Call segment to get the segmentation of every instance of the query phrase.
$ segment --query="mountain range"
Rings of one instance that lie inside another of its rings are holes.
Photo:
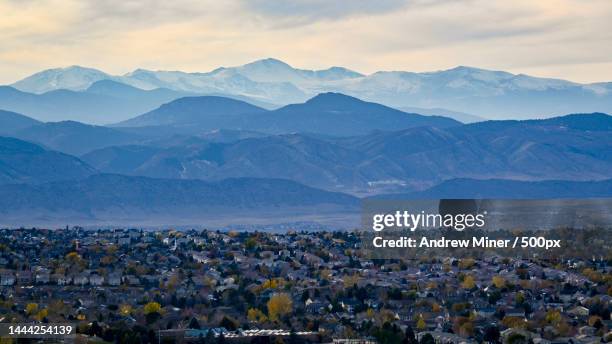
[[[540,78],[526,75],[461,66],[446,70],[420,73],[401,71],[381,71],[366,75],[339,66],[323,70],[307,70],[295,68],[282,61],[269,58],[234,67],[222,67],[205,73],[190,73],[178,71],[153,71],[141,69],[122,75],[112,75],[98,70],[76,66],[46,70],[32,75],[16,82],[11,86],[20,91],[44,95],[55,90],[68,90],[87,93],[88,88],[96,82],[109,80],[144,90],[159,89],[187,94],[210,94],[245,97],[251,100],[279,106],[303,102],[319,93],[336,92],[410,111],[449,116],[456,114],[468,114],[462,119],[515,119],[544,118],[569,113],[592,112],[612,112],[612,83],[598,83],[584,84],[558,79]],[[3,97],[0,92],[0,108],[28,114],[44,121],[31,111],[3,106]],[[112,116],[117,121],[124,115],[119,108]],[[85,121],[95,116],[70,119]],[[164,102],[158,100],[155,106],[149,106],[149,111]],[[94,123],[109,123],[113,121],[99,121]]]
[[[197,222],[222,217],[227,221],[248,221],[245,219],[318,218],[324,216],[334,219],[353,218],[359,209],[359,198],[330,190],[355,191],[356,181],[368,180],[373,175],[398,173],[395,167],[385,170],[384,157],[367,157],[374,152],[384,155],[385,145],[379,145],[381,139],[390,133],[382,133],[362,136],[361,145],[354,148],[357,138],[316,138],[299,134],[255,137],[222,143],[195,137],[175,137],[171,140],[149,141],[150,146],[115,146],[86,154],[83,160],[14,138],[0,137],[0,210],[3,225],[64,223],[74,221],[81,223],[158,223]],[[456,178],[451,177],[428,189],[400,194],[384,195],[377,197],[396,199],[433,198],[560,198],[609,197],[612,193],[612,179],[596,181],[544,180],[535,181]],[[610,118],[595,114],[568,116],[550,120],[512,123],[525,132],[530,125],[542,128],[552,124],[573,135],[572,130],[609,134]],[[401,187],[381,183],[377,190],[402,191]],[[586,145],[571,151],[581,150],[584,155],[597,155],[587,150],[599,147]],[[124,175],[103,173],[114,169],[123,169]],[[609,152],[598,156],[603,163],[610,160]],[[368,167],[365,162],[372,158],[376,163]],[[479,132],[484,128],[471,128],[467,131]],[[592,141],[601,141],[604,136],[598,136]],[[407,130],[424,131],[424,127]],[[361,152],[367,146],[371,152]],[[333,182],[345,182],[344,187]],[[604,147],[610,142],[599,142]],[[142,176],[153,174],[156,178]],[[202,175],[189,175],[198,172]]]
[[[103,79],[94,82],[85,89],[76,91],[69,89],[53,89],[39,94],[22,91],[10,86],[0,86],[0,109],[26,114],[41,121],[61,121],[70,120],[93,124],[109,124],[125,120],[142,113],[153,110],[166,103],[184,97],[200,95],[199,93],[180,91],[162,88],[147,90],[140,89],[123,83],[107,79]],[[229,98],[233,98],[257,104],[263,107],[270,108],[274,106],[265,102],[261,102],[239,95],[215,94]]]
[[[319,95],[304,103],[286,106],[276,110],[267,110],[240,100],[217,96],[184,97],[167,103],[152,111],[111,126],[97,126],[74,121],[46,122],[42,123],[18,114],[0,116],[0,124],[6,122],[4,134],[41,144],[49,148],[76,155],[81,155],[93,150],[117,145],[136,144],[153,140],[162,140],[174,135],[205,137],[209,140],[227,141],[229,132],[233,132],[235,136],[243,138],[273,134],[302,133],[307,132],[321,135],[344,136],[367,134],[374,130],[393,130],[423,126],[447,127],[461,125],[456,121],[448,118],[405,113],[379,104],[365,102],[355,98],[339,94],[328,93]],[[212,131],[223,137],[212,138]],[[16,125],[17,118],[22,119],[21,125]]]
[[[612,116],[596,113],[571,115],[543,120],[513,121],[489,121],[443,128],[428,126],[392,131],[380,131],[352,137],[332,137],[318,134],[300,133],[276,135],[263,135],[218,142],[200,137],[175,137],[173,141],[164,140],[165,145],[146,143],[107,147],[82,155],[83,160],[104,172],[167,178],[221,179],[225,177],[270,177],[291,179],[315,187],[358,194],[380,193],[389,190],[412,190],[425,188],[452,178],[539,180],[553,179],[576,180],[596,180],[612,178]]]
[[[169,102],[152,111],[112,126],[94,126],[72,121],[42,123],[14,113],[0,117],[0,126],[14,129],[4,134],[41,145],[47,149],[77,156],[100,172],[160,178],[219,180],[230,177],[281,178],[297,181],[308,186],[360,195],[421,190],[453,178],[502,179],[537,181],[550,179],[567,180],[599,180],[612,178],[612,117],[601,113],[570,115],[541,120],[524,120],[486,121],[463,125],[449,118],[405,113],[382,105],[335,93],[323,93],[303,103],[290,105],[274,110],[267,110],[239,100],[215,96],[185,97]]]
[[[461,123],[442,116],[426,116],[407,113],[375,103],[366,102],[356,98],[336,93],[324,93],[316,96],[303,103],[288,105],[275,110],[266,110],[241,101],[220,97],[185,97],[163,105],[155,110],[115,125],[115,127],[176,126],[183,133],[191,129],[195,132],[204,130],[223,129],[232,129],[264,132],[274,134],[298,132],[308,132],[336,136],[347,136],[365,134],[375,130],[393,130],[424,126],[446,127],[459,125]]]
[[[0,87],[0,213],[7,223],[17,224],[24,219],[60,221],[73,218],[88,221],[195,221],[215,215],[244,218],[242,212],[273,217],[291,213],[313,218],[321,214],[357,213],[360,197],[439,198],[540,198],[609,197],[612,193],[612,117],[602,112],[611,110],[608,84],[581,84],[463,67],[432,73],[380,72],[368,75],[337,67],[315,71],[296,69],[278,60],[266,59],[238,67],[222,68],[206,73],[162,72],[138,70],[119,77],[80,67],[44,71],[9,86]],[[574,114],[550,117],[557,112]],[[568,109],[593,109],[601,112]],[[540,119],[505,119],[511,117]]]

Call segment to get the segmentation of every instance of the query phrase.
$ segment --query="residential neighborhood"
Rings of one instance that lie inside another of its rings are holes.
[[[612,269],[607,261],[543,261],[494,257],[487,259],[439,259],[432,257],[415,260],[372,260],[363,256],[357,233],[336,231],[271,233],[242,231],[113,229],[87,230],[77,227],[60,229],[0,229],[0,323],[76,323],[79,340],[122,343],[193,342],[356,343],[598,343],[612,341]]]

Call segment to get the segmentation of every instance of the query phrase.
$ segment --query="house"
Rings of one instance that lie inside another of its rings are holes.
[[[74,286],[75,285],[81,285],[81,286],[85,285],[89,283],[89,278],[87,274],[82,273],[82,274],[77,275],[72,278]]]
[[[45,270],[41,270],[35,273],[35,280],[37,284],[46,284],[50,282],[50,276],[49,271]]]
[[[140,284],[140,280],[135,276],[133,275],[123,276],[124,282],[125,282],[130,285],[138,285]]]
[[[589,315],[589,309],[583,306],[577,306],[567,311],[568,314],[579,317],[585,317]]]
[[[16,277],[17,281],[20,285],[28,285],[32,283],[32,273],[28,271],[20,271],[16,273]]]
[[[16,280],[15,276],[11,273],[3,273],[1,274],[0,275],[0,285],[5,286],[11,286],[15,284]]]
[[[121,275],[118,273],[112,273],[108,275],[107,280],[107,284],[113,286],[117,286],[121,285]]]
[[[104,280],[103,276],[101,276],[96,274],[89,277],[89,281],[92,286],[100,286],[103,284]]]
[[[65,275],[59,274],[55,276],[55,278],[57,285],[62,286],[70,284],[72,281],[72,277]]]

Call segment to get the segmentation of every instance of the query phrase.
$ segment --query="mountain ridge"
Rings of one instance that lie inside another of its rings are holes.
[[[66,154],[54,151],[48,150],[38,145],[25,141],[10,137],[4,137],[0,136],[0,184],[31,183],[40,183],[67,180],[77,180],[88,176],[97,172],[94,168],[77,158]]]
[[[311,70],[295,68],[282,61],[270,58],[251,62],[241,66],[216,68],[208,72],[153,71],[141,69],[122,75],[109,75],[103,72],[95,73],[85,68],[79,82],[72,82],[75,67],[67,74],[65,83],[57,82],[59,77],[40,80],[41,85],[30,86],[43,71],[14,83],[19,89],[32,91],[64,88],[81,90],[88,81],[94,82],[106,78],[144,89],[166,88],[178,91],[204,94],[217,93],[239,95],[274,104],[284,105],[303,101],[317,94],[327,92],[338,92],[394,107],[439,108],[466,113],[490,119],[548,117],[563,113],[588,112],[612,112],[612,83],[603,82],[583,84],[560,79],[536,77],[520,74],[464,66],[429,72],[382,71],[367,74],[358,73],[342,67],[333,67],[321,70]],[[61,73],[61,69],[54,69],[52,73]]]
[[[226,98],[209,96],[181,98],[163,105],[157,109],[123,122],[113,125],[117,127],[171,125],[185,127],[197,125],[199,130],[223,129],[236,129],[277,134],[296,132],[311,132],[320,134],[344,136],[362,134],[375,130],[386,130],[429,125],[447,127],[461,124],[451,118],[406,113],[380,104],[363,101],[357,98],[337,93],[329,92],[319,94],[303,103],[290,104],[275,110],[268,111],[240,101]]]
[[[90,152],[83,156],[84,160],[103,171],[157,177],[217,179],[224,176],[245,177],[259,177],[270,176],[296,180],[304,184],[326,189],[359,194],[378,193],[393,190],[407,190],[426,187],[451,178],[496,178],[528,180],[563,179],[583,180],[612,178],[612,126],[612,115],[596,114],[569,115],[545,120],[513,121],[490,121],[444,128],[434,127],[415,127],[393,131],[377,131],[357,136],[337,137],[308,133],[293,133],[258,135],[233,135],[234,139],[214,143],[211,139],[183,137],[162,146],[141,143],[136,146],[110,147]]]

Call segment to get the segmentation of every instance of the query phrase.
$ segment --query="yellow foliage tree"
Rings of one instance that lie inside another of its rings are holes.
[[[48,316],[48,311],[46,308],[39,311],[36,316],[36,320],[41,321]]]
[[[131,306],[127,304],[124,304],[119,307],[119,313],[123,316],[127,316],[131,314],[132,312],[132,308]]]
[[[274,321],[278,320],[279,318],[292,312],[292,301],[289,295],[285,293],[278,293],[273,295],[267,303],[268,313],[269,318]]]
[[[26,306],[25,310],[28,315],[31,315],[37,312],[38,310],[38,304],[36,303],[28,303]]]
[[[475,262],[475,260],[471,258],[465,258],[460,261],[458,266],[462,269],[468,269],[474,266]]]
[[[559,323],[562,319],[560,312],[556,310],[549,310],[546,315],[545,318],[546,322],[547,322],[554,325]]]
[[[462,283],[462,287],[465,289],[471,289],[475,288],[476,284],[473,276],[469,275],[466,275]]]
[[[143,309],[144,314],[159,313],[161,314],[161,306],[159,303],[155,302],[150,302],[146,304]]]
[[[267,321],[267,318],[265,314],[260,310],[256,308],[250,308],[247,313],[247,317],[249,321],[254,322],[262,323]]]
[[[506,284],[506,280],[501,276],[497,275],[492,278],[492,282],[495,287],[499,289],[503,288]]]
[[[81,260],[81,256],[76,252],[69,252],[65,257],[69,262],[74,263],[78,262]]]
[[[523,304],[525,301],[525,295],[521,292],[517,292],[515,296],[515,302],[518,304]]]
[[[269,279],[264,282],[260,287],[261,290],[270,289],[277,289],[285,285],[285,280],[281,278],[277,278],[275,279]]]
[[[423,319],[422,315],[419,315],[417,320],[416,325],[417,330],[421,331],[425,329],[426,328],[426,324],[424,318]]]

